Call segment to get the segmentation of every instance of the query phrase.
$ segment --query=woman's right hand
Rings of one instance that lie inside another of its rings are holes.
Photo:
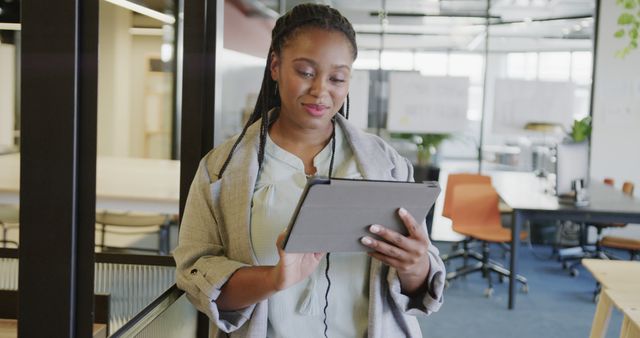
[[[276,244],[279,256],[279,261],[275,267],[274,267],[272,276],[275,288],[279,291],[287,288],[301,281],[307,277],[316,269],[323,257],[325,253],[285,253],[281,246],[285,237],[285,233],[281,233],[278,237]]]

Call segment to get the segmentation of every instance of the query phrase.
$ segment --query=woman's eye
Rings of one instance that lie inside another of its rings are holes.
[[[302,77],[306,78],[310,78],[313,77],[314,74],[309,72],[299,71],[299,73]]]
[[[345,81],[344,79],[338,78],[331,78],[330,80],[333,82],[340,83],[344,83]]]

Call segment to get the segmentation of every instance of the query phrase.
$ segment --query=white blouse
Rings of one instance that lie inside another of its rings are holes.
[[[251,242],[254,253],[260,265],[275,265],[279,261],[275,242],[277,237],[287,226],[306,183],[306,177],[302,160],[278,146],[267,136],[264,161],[254,190],[251,217]],[[332,253],[330,257],[329,277],[332,282],[328,298],[327,321],[329,337],[366,337],[368,317],[369,258],[365,253]],[[302,337],[324,337],[323,312],[327,282],[325,275],[326,260],[325,258],[308,278],[289,288],[275,294],[269,299],[268,334],[269,338]],[[336,125],[336,141],[333,177],[361,179],[353,153],[340,127]],[[327,176],[331,159],[332,145],[330,141],[314,159],[317,175]]]

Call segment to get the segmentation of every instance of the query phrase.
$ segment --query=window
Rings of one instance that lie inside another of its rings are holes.
[[[381,57],[381,68],[385,70],[402,70],[409,71],[414,69],[414,60],[412,52],[400,51],[383,51]]]
[[[416,70],[420,71],[421,75],[426,76],[446,76],[447,74],[449,58],[447,53],[427,53],[419,52],[415,54],[415,62]]]
[[[359,69],[363,70],[370,69],[378,69],[380,64],[379,59],[379,52],[374,50],[362,50],[358,51],[358,55],[353,65],[353,69]]]

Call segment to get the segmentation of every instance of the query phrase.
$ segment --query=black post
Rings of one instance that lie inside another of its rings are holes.
[[[181,171],[180,198],[180,215],[183,211],[190,185],[200,160],[213,146],[215,88],[216,18],[216,0],[190,0],[184,2],[184,32],[183,61],[181,141],[180,146]]]
[[[223,15],[223,11],[218,12],[224,3],[213,0],[184,0],[184,27],[182,99],[180,156],[181,162],[180,187],[180,216],[183,212],[190,185],[197,169],[200,160],[213,146],[214,132],[215,98],[216,80],[216,44],[222,44],[220,31],[218,31],[219,20]],[[197,337],[208,338],[209,321],[205,314],[199,313],[198,320]]]
[[[98,6],[98,0],[63,0],[59,1],[22,1],[21,128],[20,260],[19,267],[19,337],[92,337],[93,309],[93,298],[96,141]]]

